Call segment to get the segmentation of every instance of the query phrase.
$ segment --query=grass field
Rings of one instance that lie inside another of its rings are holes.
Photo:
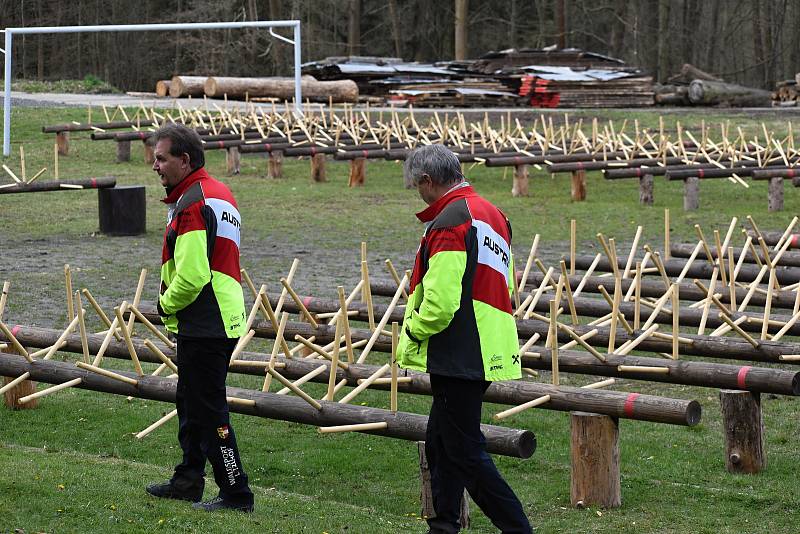
[[[156,501],[143,493],[145,484],[167,478],[179,455],[175,420],[140,441],[132,436],[171,409],[171,405],[68,389],[41,400],[38,410],[11,411],[0,407],[0,532],[205,532],[364,533],[426,532],[419,510],[417,451],[414,443],[359,434],[320,437],[315,427],[233,415],[243,461],[256,493],[256,511],[253,515],[197,513],[186,503]],[[534,431],[539,448],[529,460],[496,457],[497,464],[519,496],[538,532],[796,533],[800,507],[797,491],[797,453],[800,436],[800,401],[789,397],[763,396],[768,467],[760,476],[736,476],[726,473],[717,390],[618,380],[614,389],[698,400],[703,406],[702,424],[689,428],[622,420],[620,426],[622,508],[577,510],[569,506],[569,414],[545,410],[528,410],[504,424]],[[424,207],[414,192],[403,189],[401,167],[394,163],[369,161],[365,188],[347,189],[347,164],[328,162],[328,183],[311,184],[306,161],[286,160],[284,180],[265,179],[266,159],[243,158],[241,176],[225,177],[223,153],[208,152],[208,169],[231,186],[243,216],[242,262],[257,284],[264,283],[275,293],[295,256],[302,261],[294,283],[299,292],[335,299],[337,284],[349,290],[358,281],[359,243],[367,240],[372,276],[387,278],[382,261],[388,257],[401,268],[410,267],[421,230],[413,214]],[[114,175],[120,184],[147,186],[147,235],[115,239],[98,233],[97,194],[88,190],[0,196],[0,279],[12,282],[5,322],[59,328],[66,326],[63,265],[71,264],[75,288],[88,287],[106,310],[132,297],[141,268],[149,271],[143,299],[152,301],[157,293],[161,237],[165,217],[158,178],[141,160],[141,149],[134,145],[131,163],[114,164],[114,142],[93,142],[73,134],[71,155],[60,160],[61,178]],[[571,203],[568,176],[532,172],[529,198],[511,198],[511,171],[466,166],[466,175],[480,193],[501,207],[513,222],[515,255],[523,262],[535,232],[542,235],[541,256],[550,263],[567,251],[570,218],[578,219],[579,251],[595,253],[597,231],[616,238],[620,248],[631,241],[637,225],[644,225],[643,242],[663,247],[663,208],[670,208],[672,241],[693,240],[695,222],[709,234],[714,229],[726,230],[731,217],[752,215],[763,230],[782,230],[800,208],[798,193],[787,182],[785,212],[767,213],[767,183],[751,183],[749,190],[722,180],[707,180],[700,186],[701,210],[690,213],[682,211],[682,184],[656,179],[654,208],[639,207],[636,181],[604,182],[599,173],[589,173],[587,202]],[[13,109],[14,155],[3,161],[13,170],[19,170],[19,145],[24,144],[28,175],[53,165],[53,137],[40,133],[41,125],[85,119],[86,109]],[[716,112],[702,115],[672,113],[664,118],[669,129],[678,121],[689,127],[726,121],[758,133],[762,119]],[[602,112],[602,118],[627,119],[652,127],[659,121],[654,113]],[[401,395],[400,410],[427,414],[428,398]],[[388,394],[368,390],[358,400],[371,406],[388,407]],[[473,506],[473,532],[494,532],[490,522]],[[766,126],[780,135],[788,123],[777,114],[766,114]],[[230,375],[229,385],[259,387],[257,379]],[[564,375],[561,382],[578,386],[593,381],[591,376]],[[485,405],[484,422],[502,408]],[[319,398],[322,388],[312,384],[305,389]],[[383,363],[385,355],[373,354],[370,361]],[[252,347],[268,349],[268,343],[257,340]],[[214,495],[211,479],[205,497]]]

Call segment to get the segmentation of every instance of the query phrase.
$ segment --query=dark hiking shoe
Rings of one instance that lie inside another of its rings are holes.
[[[225,509],[235,510],[247,513],[253,512],[254,508],[254,504],[240,504],[228,502],[219,496],[204,502],[197,502],[193,504],[193,508],[212,512]]]
[[[153,496],[161,498],[166,498],[196,502],[201,501],[203,493],[203,485],[197,485],[182,487],[173,484],[171,480],[163,483],[150,484],[146,488],[146,492]]]

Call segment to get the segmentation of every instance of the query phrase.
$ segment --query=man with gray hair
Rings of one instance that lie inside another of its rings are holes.
[[[428,208],[416,215],[426,226],[416,258],[396,359],[401,367],[429,373],[433,398],[426,435],[426,454],[431,473],[431,490],[436,517],[427,519],[431,533],[457,533],[460,528],[459,519],[460,503],[465,489],[490,520],[504,533],[530,533],[532,529],[519,500],[500,474],[485,449],[485,439],[480,430],[482,396],[492,381],[517,379],[521,377],[518,339],[511,301],[514,271],[511,259],[511,226],[500,210],[478,195],[464,179],[458,157],[443,145],[428,145],[413,150],[405,161],[404,174],[407,185],[415,187]]]

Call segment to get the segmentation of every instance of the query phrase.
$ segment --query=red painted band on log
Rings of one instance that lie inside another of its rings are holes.
[[[632,417],[634,412],[634,401],[641,395],[638,393],[631,393],[627,398],[624,405],[624,412],[627,417]]]
[[[751,368],[753,367],[749,366],[743,366],[739,371],[737,375],[737,384],[740,389],[745,390],[746,386],[746,377]]]

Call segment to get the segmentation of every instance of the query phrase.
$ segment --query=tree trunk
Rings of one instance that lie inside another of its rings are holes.
[[[327,181],[326,176],[326,158],[325,154],[314,154],[311,159],[311,177],[312,181],[318,183]]]
[[[652,174],[646,174],[639,179],[639,201],[641,205],[652,206],[654,201],[654,179]]]
[[[400,36],[401,34],[397,10],[397,0],[389,0],[388,2],[390,17],[394,46],[395,56],[402,59],[402,52]]]
[[[693,104],[712,105],[723,105],[735,107],[742,107],[771,106],[771,93],[767,91],[733,84],[717,82],[706,80],[693,80],[689,88],[689,99]]]
[[[527,197],[528,195],[529,178],[528,173],[528,165],[523,164],[515,166],[512,190],[512,197]]]
[[[558,33],[558,47],[563,50],[567,45],[566,30],[566,6],[565,4],[566,0],[555,0],[556,4],[556,25]]]
[[[272,38],[272,43],[273,51],[272,55],[274,64],[274,72],[281,75],[285,74],[285,65],[284,54],[285,46],[278,40]],[[282,14],[281,12],[282,0],[269,0],[269,11],[270,21],[282,20]]]
[[[720,390],[720,399],[725,435],[726,469],[732,473],[740,473],[753,474],[758,473],[766,467],[766,452],[764,446],[764,429],[761,411],[760,394],[745,391],[729,390]]]
[[[226,77],[207,77],[203,84],[205,95],[211,98],[219,98],[226,94],[229,99],[245,99],[246,96],[252,97],[273,97],[282,100],[290,100],[294,97],[295,83],[294,78],[248,78]],[[356,102],[358,98],[358,86],[351,80],[319,81],[310,76],[303,76],[301,80],[301,88],[303,99],[315,102],[328,102],[332,98],[334,102]]]
[[[283,155],[283,151],[279,150],[274,150],[269,153],[268,168],[268,177],[276,179],[283,177],[282,171]]]
[[[658,81],[663,83],[669,75],[669,62],[670,56],[667,43],[671,42],[669,31],[669,14],[670,0],[658,0],[658,32],[657,41],[658,73]]]
[[[571,424],[571,505],[581,508],[594,505],[606,508],[614,508],[621,506],[621,498],[619,465],[620,461],[618,419],[607,416],[582,412],[572,412],[570,416]]]
[[[761,19],[761,12],[762,4],[761,0],[753,0],[751,6],[753,45],[754,57],[757,70],[760,76],[759,85],[763,84],[767,78],[767,74],[765,57],[765,53],[763,45],[763,29]]]
[[[467,34],[468,12],[468,0],[455,0],[455,32],[454,59],[458,61],[466,59],[467,55]]]
[[[586,174],[585,170],[578,170],[571,173],[571,199],[574,201],[582,201],[586,200]]]
[[[689,177],[684,180],[684,197],[683,205],[685,211],[693,211],[699,209],[699,183],[700,179],[697,177]]]
[[[421,518],[426,519],[436,517],[431,490],[431,475],[427,460],[424,441],[417,442],[418,448],[421,487],[420,491],[421,511]],[[461,502],[459,521],[462,530],[469,529],[470,525],[469,506],[469,499],[468,494],[465,489]]]
[[[361,7],[361,0],[349,0],[348,25],[348,54],[351,56],[359,55],[361,43],[360,27]]]
[[[156,96],[160,97],[164,97],[169,96],[170,80],[161,80],[156,83],[156,87],[155,92],[156,92]]]
[[[351,159],[349,181],[348,183],[349,187],[354,187],[363,186],[365,181],[365,176],[366,158],[361,158]]]
[[[768,195],[768,211],[772,212],[775,211],[782,211],[784,207],[784,196],[783,177],[775,177],[770,179],[769,178]]]
[[[204,84],[207,78],[204,76],[181,76],[177,75],[172,77],[170,82],[169,93],[172,98],[177,98],[189,96],[195,97],[204,95]]]

